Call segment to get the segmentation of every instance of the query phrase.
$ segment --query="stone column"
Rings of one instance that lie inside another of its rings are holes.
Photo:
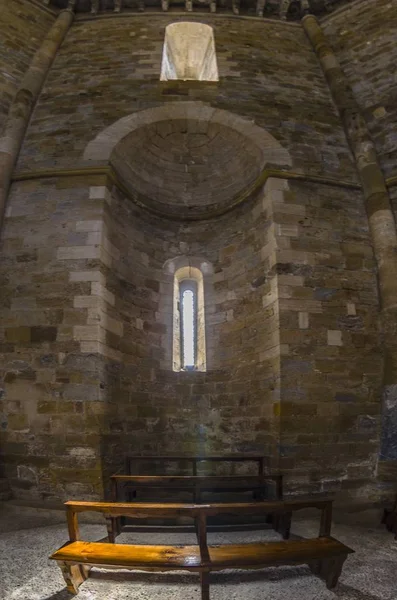
[[[381,308],[381,318],[383,338],[382,343],[385,358],[383,400],[383,436],[381,452],[381,459],[392,461],[397,467],[397,241],[396,226],[384,177],[378,161],[375,147],[350,85],[316,18],[312,15],[306,15],[302,20],[303,27],[312,45],[320,63],[342,121],[356,164],[362,185],[372,241],[378,268],[379,296]]]
[[[39,49],[33,57],[31,64],[24,77],[18,91],[10,108],[3,132],[0,138],[0,232],[5,211],[5,207],[13,171],[18,158],[30,117],[52,63],[73,21],[74,15],[74,0],[69,3],[69,8],[60,12],[58,16]]]

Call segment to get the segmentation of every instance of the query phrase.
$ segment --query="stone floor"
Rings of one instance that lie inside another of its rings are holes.
[[[397,544],[392,535],[379,526],[348,525],[339,523],[333,525],[333,535],[356,551],[354,555],[348,556],[338,587],[332,592],[304,566],[293,568],[274,568],[253,572],[232,571],[211,575],[211,600],[397,600]],[[67,531],[64,523],[48,524],[52,521],[48,515],[44,525],[38,526],[38,519],[21,515],[19,519],[11,519],[6,510],[0,510],[0,572],[0,600],[68,600],[73,597],[66,591],[61,573],[55,562],[48,560],[49,554],[67,541]],[[167,574],[120,572],[106,572],[102,570],[92,570],[92,576],[80,587],[79,600],[200,600],[198,577],[194,574],[175,573]],[[195,543],[194,533],[124,533],[118,540],[127,543]],[[270,531],[257,531],[210,533],[210,541],[221,543],[267,539],[277,539],[277,535]],[[318,521],[313,519],[297,520],[293,525],[293,534],[305,536],[315,536],[318,530]],[[105,527],[94,524],[83,524],[81,528],[84,539],[95,540],[105,536]]]

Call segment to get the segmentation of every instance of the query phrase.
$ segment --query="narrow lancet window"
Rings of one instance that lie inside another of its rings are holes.
[[[194,370],[196,362],[196,333],[197,313],[196,282],[191,280],[186,280],[180,283],[180,294],[181,324],[182,341],[181,348],[182,354],[181,358],[182,368],[186,370]]]
[[[177,80],[219,81],[213,30],[210,26],[202,23],[188,22],[179,22],[171,24],[166,27],[161,69],[160,81]]]
[[[184,370],[189,371],[193,370],[206,371],[205,344],[204,295],[203,276],[199,269],[191,267],[184,267],[175,272],[174,285],[174,323],[173,346],[173,369],[177,371]]]

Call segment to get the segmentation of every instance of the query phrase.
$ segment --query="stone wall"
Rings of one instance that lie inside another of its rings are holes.
[[[224,16],[205,17],[189,16],[189,20],[207,22],[214,30],[220,82],[160,82],[161,57],[166,25],[181,18],[169,15],[147,17],[136,15],[94,20],[75,21],[53,65],[31,123],[19,164],[20,169],[54,166],[70,167],[79,163],[85,146],[103,129],[126,115],[170,101],[198,100],[253,120],[276,138],[291,154],[295,168],[345,179],[354,179],[356,175],[340,122],[316,58],[302,29],[297,25],[265,21],[231,19]]]
[[[280,452],[280,461],[283,471],[290,474],[289,481],[293,491],[310,491],[338,492],[339,498],[349,496],[364,501],[376,500],[380,493],[374,481],[372,488],[369,484],[375,473],[379,448],[383,359],[378,330],[378,301],[375,264],[361,192],[333,187],[293,182],[284,193],[284,202],[277,205],[274,214],[277,234],[276,241],[279,248],[277,259],[281,355]]]
[[[2,313],[2,462],[18,496],[42,498],[102,495],[109,472],[121,466],[123,454],[197,453],[264,452],[276,467],[279,459],[290,492],[329,490],[378,497],[367,485],[372,478],[379,441],[379,392],[382,368],[377,329],[377,299],[373,258],[360,193],[339,188],[271,179],[255,198],[220,218],[189,224],[167,221],[144,212],[96,176],[42,180],[14,184],[3,236],[2,286],[7,298]],[[197,257],[212,265],[214,274],[206,279],[207,373],[172,372],[171,350],[172,279],[163,264],[182,255]]]
[[[279,356],[278,314],[273,273],[268,281],[267,277],[274,251],[271,209],[272,189],[229,215],[213,221],[187,225],[164,221],[143,213],[117,192],[98,185],[88,187],[84,178],[14,184],[3,236],[2,288],[7,298],[2,310],[2,430],[1,447],[5,469],[18,495],[41,498],[101,494],[101,475],[118,466],[124,454],[188,452],[275,452],[275,436],[273,402],[279,398]],[[164,262],[181,255],[200,257],[213,265],[214,273],[205,289],[208,363],[207,373],[173,373],[171,360],[164,360],[173,341],[166,309],[172,299],[172,278],[164,272]],[[271,294],[272,298],[263,309],[263,294]],[[277,190],[277,181],[270,187]]]
[[[273,401],[277,393],[279,364],[278,317],[276,298],[263,311],[263,295],[275,284],[265,276],[274,247],[268,241],[273,236],[271,214],[263,208],[264,201],[262,191],[256,200],[219,219],[192,224],[168,222],[138,210],[119,194],[113,194],[107,217],[111,242],[117,250],[108,275],[108,285],[115,297],[113,316],[124,324],[121,337],[108,334],[106,342],[120,357],[116,371],[121,370],[113,402],[114,416],[106,443],[106,454],[114,460],[126,451],[136,454],[263,452],[268,455],[275,452]],[[207,351],[207,373],[173,372],[171,359],[173,278],[164,268],[165,261],[180,260],[181,256],[193,258],[213,267],[213,274],[204,278]]]
[[[397,15],[394,3],[389,0],[366,0],[354,3],[351,7],[324,19],[323,28],[351,85],[357,101],[367,122],[371,134],[375,142],[382,169],[386,177],[397,176],[396,162],[397,158],[397,115],[395,66],[397,59],[396,37],[397,33]]]
[[[249,199],[224,215],[191,223],[156,216],[137,206],[106,174],[41,176],[13,183],[2,237],[0,283],[3,295],[1,310],[1,464],[17,495],[37,499],[103,496],[109,472],[120,466],[124,453],[263,452],[287,474],[287,492],[336,490],[366,502],[380,498],[373,484],[379,433],[382,362],[377,324],[378,303],[375,268],[361,192],[353,185],[357,177],[340,121],[316,58],[302,29],[298,25],[215,16],[196,19],[214,26],[220,82],[159,82],[164,27],[175,19],[167,14],[149,18],[142,15],[76,20],[53,65],[31,121],[17,172],[51,167],[78,168],[103,163],[83,160],[84,149],[104,128],[137,111],[192,99],[252,120],[279,141],[292,158],[291,171],[332,178],[333,184],[272,178]],[[166,264],[189,256],[210,266],[205,281],[207,373],[172,371],[172,278]]]
[[[0,5],[1,20],[0,53],[0,131],[1,131],[11,103],[17,91],[24,74],[28,68],[33,55],[38,49],[47,32],[54,20],[54,16],[50,12],[31,3],[27,0],[1,0]]]
[[[8,216],[2,234],[2,259],[1,282],[2,295],[1,322],[2,419],[0,444],[2,455],[2,468],[10,478],[18,496],[41,499],[67,496],[77,492],[88,497],[101,494],[99,426],[95,410],[105,393],[106,365],[101,356],[80,354],[79,326],[86,324],[88,314],[83,299],[90,295],[92,284],[89,278],[73,280],[69,270],[94,269],[100,263],[94,245],[83,246],[89,234],[79,223],[84,218],[91,221],[101,219],[103,200],[90,199],[86,183],[49,180],[14,184],[9,200]],[[74,254],[74,259],[66,264],[64,247]],[[91,405],[82,402],[88,398],[95,401]]]

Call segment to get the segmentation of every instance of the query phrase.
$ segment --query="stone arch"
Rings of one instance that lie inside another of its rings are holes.
[[[111,164],[133,201],[157,214],[171,218],[192,220],[213,217],[229,210],[251,196],[263,182],[263,171],[267,168],[284,168],[292,165],[290,154],[272,135],[252,121],[230,112],[197,101],[168,103],[124,117],[98,134],[87,146],[84,153],[84,160],[102,164]]]
[[[170,102],[157,107],[139,111],[120,119],[102,131],[86,146],[83,158],[89,161],[109,161],[112,153],[119,142],[125,137],[136,130],[146,125],[166,120],[181,119],[194,119],[200,121],[208,121],[229,127],[241,133],[262,150],[263,154],[264,166],[269,162],[285,166],[291,166],[292,162],[289,153],[272,135],[252,121],[225,110],[212,107],[200,101],[189,101],[187,102]]]

